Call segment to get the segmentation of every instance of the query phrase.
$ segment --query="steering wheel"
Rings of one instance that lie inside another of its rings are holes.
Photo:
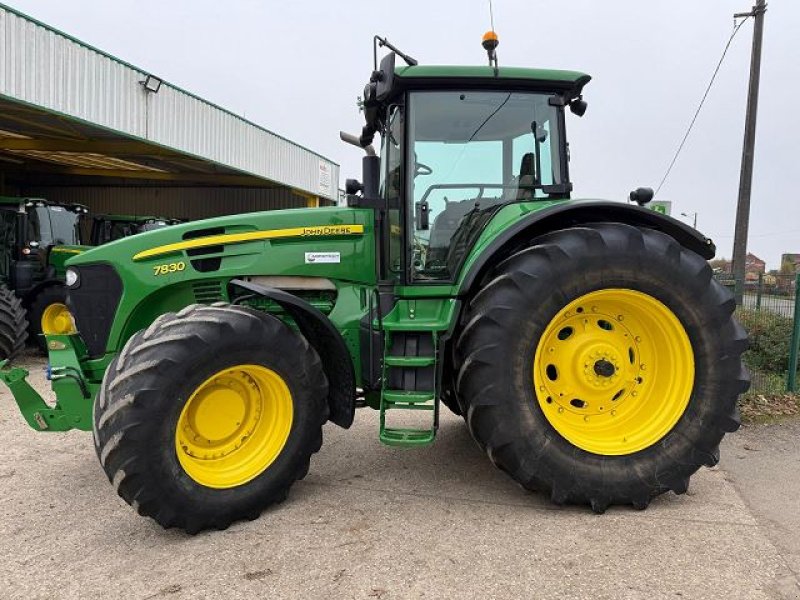
[[[415,162],[415,166],[414,177],[421,175],[427,176],[432,174],[433,172],[432,168],[429,166],[419,162]]]

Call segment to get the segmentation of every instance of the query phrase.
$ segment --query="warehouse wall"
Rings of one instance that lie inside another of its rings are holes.
[[[0,3],[0,95],[90,123],[139,139],[149,141],[279,183],[336,201],[339,165],[299,145],[164,81],[157,93],[147,92],[141,83],[149,74],[39,22]]]
[[[94,214],[121,214],[150,215],[193,220],[228,214],[244,213],[285,208],[307,207],[307,199],[284,188],[145,187],[65,187],[27,186],[19,191],[20,195],[45,198],[49,200],[85,204]]]

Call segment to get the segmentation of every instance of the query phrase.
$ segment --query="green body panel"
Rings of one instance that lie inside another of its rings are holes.
[[[490,244],[500,235],[517,222],[523,219],[532,213],[540,211],[556,205],[574,201],[561,200],[547,201],[541,200],[537,201],[512,203],[502,207],[489,222],[473,245],[463,264],[457,279],[455,290],[460,290],[466,275]]]
[[[54,246],[50,249],[48,257],[48,266],[52,266],[55,270],[55,277],[63,282],[66,268],[65,262],[69,259],[90,249],[92,246],[80,245],[64,245],[62,246]]]

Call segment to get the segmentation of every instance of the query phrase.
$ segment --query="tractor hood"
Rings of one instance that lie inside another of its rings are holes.
[[[350,245],[364,237],[371,224],[369,211],[346,208],[318,208],[314,209],[295,209],[232,215],[182,224],[121,239],[84,252],[69,261],[68,267],[101,262],[117,265],[144,265],[181,260],[198,260],[194,257],[232,257],[269,255],[271,250],[290,246],[294,251],[289,253],[299,265],[306,264],[304,246],[325,246],[325,240],[347,240]]]
[[[274,276],[310,281],[312,277],[329,287],[344,282],[371,284],[375,281],[375,245],[371,210],[351,208],[305,208],[234,215],[180,224],[118,240],[90,250],[68,261],[69,300],[80,332],[92,358],[102,355],[107,347],[116,348],[117,341],[148,325],[159,315],[193,303],[209,303],[231,300],[231,279],[252,279]]]

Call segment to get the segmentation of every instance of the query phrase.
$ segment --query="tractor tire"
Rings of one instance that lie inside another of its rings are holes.
[[[26,318],[26,313],[19,298],[6,285],[0,284],[0,360],[12,359],[24,348],[28,335],[28,322]]]
[[[304,338],[275,317],[247,308],[224,304],[190,306],[179,312],[162,315],[147,329],[134,335],[107,369],[95,406],[93,427],[96,451],[104,471],[120,496],[141,515],[151,517],[165,528],[178,527],[193,535],[203,529],[225,529],[234,521],[257,518],[265,507],[284,501],[292,484],[307,474],[311,457],[322,445],[322,427],[328,418],[327,383],[319,356]]]
[[[34,342],[39,351],[46,355],[47,351],[46,337],[42,333],[55,333],[68,334],[76,331],[74,322],[67,308],[67,288],[63,285],[49,285],[38,292],[31,302],[28,313],[29,321],[29,336]]]
[[[457,347],[460,368],[457,385],[470,432],[495,464],[527,489],[545,491],[555,504],[588,504],[598,514],[612,504],[630,504],[639,510],[647,507],[652,498],[670,490],[678,494],[686,492],[690,477],[702,466],[713,466],[719,461],[719,445],[725,433],[737,430],[740,424],[736,398],[749,388],[749,375],[740,358],[747,346],[747,334],[732,316],[735,306],[732,295],[714,280],[708,262],[662,232],[609,222],[551,232],[499,264],[471,301]]]

